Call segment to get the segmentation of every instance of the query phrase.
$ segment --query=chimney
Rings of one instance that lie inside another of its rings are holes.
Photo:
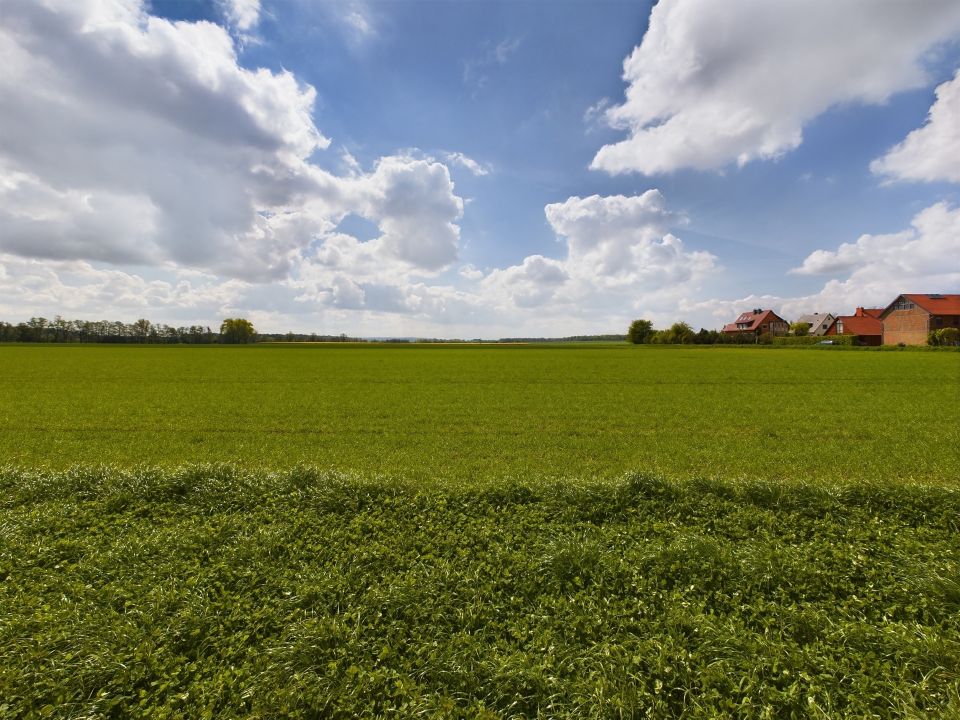
[[[855,312],[855,316],[858,317],[863,317],[864,315],[864,308],[862,307],[857,307]]]

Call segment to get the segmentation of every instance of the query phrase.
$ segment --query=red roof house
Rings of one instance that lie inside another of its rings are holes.
[[[789,329],[789,324],[771,310],[765,310],[759,308],[743,313],[733,322],[724,326],[722,332],[726,334],[753,334],[758,336],[764,333],[769,333],[773,335],[786,335]]]
[[[951,327],[960,328],[960,294],[901,294],[881,312],[879,317],[883,326],[883,344],[888,345],[904,344],[909,345],[922,345],[927,343],[928,335],[930,331]]]
[[[858,345],[878,346],[882,344],[883,330],[883,325],[879,318],[884,309],[880,308],[867,308],[857,307],[854,315],[848,316],[838,316],[826,331],[825,336],[848,335],[854,335]]]

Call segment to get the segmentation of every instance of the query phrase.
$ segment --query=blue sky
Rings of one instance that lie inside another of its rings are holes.
[[[901,292],[958,292],[960,281],[960,10],[951,2],[832,3],[737,0],[721,7],[703,0],[663,0],[654,10],[649,3],[599,0],[324,2],[254,0],[40,3],[9,0],[0,39],[17,50],[0,90],[0,235],[0,318],[17,321],[34,315],[215,323],[224,315],[245,314],[262,330],[474,337],[618,332],[635,316],[715,328],[748,307],[773,307],[786,316],[885,304]]]

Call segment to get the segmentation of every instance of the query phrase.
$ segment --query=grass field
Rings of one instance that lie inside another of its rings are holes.
[[[960,718],[960,353],[602,347],[292,347],[190,348],[0,346],[0,682],[0,717],[115,718],[241,717]]]
[[[0,347],[0,456],[19,466],[65,468],[77,463],[156,464],[221,461],[271,469],[306,464],[352,472],[399,474],[425,481],[535,475],[613,477],[636,468],[672,476],[750,477],[788,480],[895,479],[950,481],[960,473],[960,353],[850,352],[708,348],[641,348],[624,346],[488,347],[279,346],[269,347]]]

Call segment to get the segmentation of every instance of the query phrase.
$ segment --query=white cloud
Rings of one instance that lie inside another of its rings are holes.
[[[936,100],[930,110],[927,123],[909,134],[904,140],[870,165],[874,173],[898,180],[911,181],[941,181],[960,182],[960,69],[953,79],[938,86],[936,90]]]
[[[487,176],[490,172],[490,167],[477,161],[461,152],[451,152],[443,154],[444,159],[449,163],[462,166],[476,176]]]
[[[481,279],[484,277],[484,272],[476,268],[471,264],[467,264],[458,269],[458,275],[466,280],[473,281]]]
[[[221,0],[221,4],[224,13],[228,21],[232,26],[241,31],[247,31],[258,25],[261,8],[260,5],[260,0]]]
[[[930,291],[960,286],[960,208],[952,208],[944,201],[922,210],[913,218],[910,229],[898,233],[877,235],[863,235],[854,243],[844,243],[834,251],[818,250],[810,254],[801,266],[792,271],[799,274],[845,274],[849,277],[840,284],[827,285],[836,291],[840,290],[869,293],[873,302],[878,293],[922,292],[924,287],[934,286]]]
[[[456,259],[462,200],[456,196],[446,167],[434,160],[397,156],[381,158],[366,175],[346,157],[347,175],[339,178],[309,163],[309,156],[330,144],[311,119],[316,92],[286,71],[248,70],[238,65],[234,41],[222,27],[206,22],[171,22],[148,15],[138,0],[33,3],[29,0],[6,0],[0,42],[4,71],[0,76],[0,155],[0,249],[29,257],[198,268],[222,276],[255,281],[281,280],[294,274],[312,250],[350,211],[364,216],[381,228],[378,249],[406,272],[436,272]]]
[[[624,62],[624,79],[628,84],[625,102],[606,110],[606,117],[611,126],[629,131],[629,138],[600,149],[591,166],[614,174],[635,171],[651,174],[686,168],[716,169],[735,161],[740,164],[756,159],[773,158],[801,144],[803,125],[832,106],[847,102],[882,103],[896,92],[925,85],[928,81],[922,62],[925,51],[960,32],[960,4],[952,0],[912,1],[836,0],[731,0],[720,4],[709,0],[664,0],[653,7],[648,30],[641,43]]]
[[[772,307],[788,320],[813,311],[849,314],[857,307],[885,307],[901,293],[955,292],[960,283],[960,208],[952,208],[946,203],[938,203],[919,212],[913,219],[909,229],[897,233],[861,236],[855,243],[843,243],[835,250],[818,250],[810,254],[801,266],[792,272],[800,274],[827,274],[840,276],[828,280],[820,290],[803,296],[752,295],[735,300],[713,300],[681,303],[681,310],[690,314],[709,313],[719,322],[730,322],[741,311],[755,307]]]
[[[716,257],[708,253],[688,250],[680,239],[667,232],[667,227],[683,220],[666,209],[664,198],[658,190],[651,190],[637,196],[572,197],[564,202],[546,206],[545,213],[550,225],[566,244],[566,257],[558,261],[533,254],[518,265],[496,270],[483,279],[482,285],[491,302],[500,308],[541,308],[540,313],[596,318],[605,313],[620,323],[639,307],[663,308],[687,292],[694,290],[715,266]]]

